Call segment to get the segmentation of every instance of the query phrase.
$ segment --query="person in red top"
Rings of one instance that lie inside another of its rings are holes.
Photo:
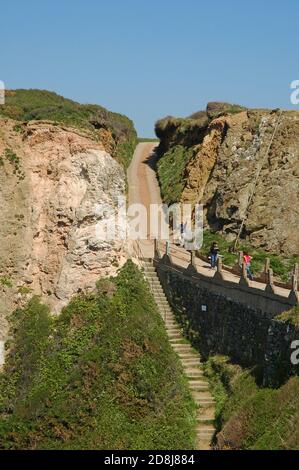
[[[243,258],[245,265],[247,274],[249,279],[252,280],[253,280],[253,276],[250,268],[251,264],[252,257],[247,253],[249,252],[244,252],[243,257]]]

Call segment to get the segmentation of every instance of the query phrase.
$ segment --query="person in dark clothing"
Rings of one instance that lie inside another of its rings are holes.
[[[185,223],[181,222],[180,227],[180,233],[182,238],[184,235],[184,231],[185,229],[184,224]]]
[[[218,256],[219,248],[217,242],[213,242],[213,243],[211,246],[209,255],[211,268],[213,269],[216,267]]]

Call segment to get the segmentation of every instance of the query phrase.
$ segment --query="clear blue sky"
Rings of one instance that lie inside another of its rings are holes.
[[[33,88],[48,89],[83,103],[98,103],[112,110],[126,114],[133,119],[140,136],[152,136],[155,120],[167,114],[184,116],[203,108],[209,100],[223,100],[246,105],[250,107],[274,107],[295,108],[290,102],[290,82],[299,78],[299,0],[252,0],[248,2],[237,0],[216,0],[210,1],[190,0],[27,0],[14,0],[0,4],[0,80],[5,81],[7,88]]]

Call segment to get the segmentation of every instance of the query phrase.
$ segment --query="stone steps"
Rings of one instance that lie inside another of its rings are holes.
[[[214,413],[215,400],[212,396],[210,392],[207,390],[201,391],[197,390],[193,390],[192,393],[193,398],[196,404],[203,408],[207,409],[208,408],[212,408]]]
[[[183,351],[180,353],[179,354],[180,359],[196,359],[200,360],[193,351],[192,348],[189,352],[185,352]]]
[[[169,312],[167,312],[166,317],[164,320],[166,322],[169,318]]]
[[[181,361],[182,363],[183,361],[187,368],[191,367],[200,368],[198,369],[202,370],[200,363],[194,361],[197,359],[192,358],[188,357],[191,355],[188,353],[181,353],[179,352],[178,354]]]
[[[197,435],[200,436],[205,437],[210,439],[214,436],[215,432],[215,428],[212,426],[206,426],[202,424],[200,424],[197,428],[196,426]]]
[[[169,332],[179,332],[181,335],[181,330],[178,325],[164,325],[166,326],[166,330]]]
[[[173,346],[186,345],[185,338],[180,335],[179,337],[170,338],[170,342],[171,342]]]
[[[194,379],[198,377],[203,377],[203,371],[199,368],[193,368],[189,367],[189,363],[185,369],[185,374],[186,374],[188,378],[194,378]]]
[[[212,409],[201,409],[197,417],[197,422],[200,424],[207,424],[212,426],[214,421],[214,410]]]
[[[211,450],[211,447],[210,440],[203,441],[205,440],[200,439],[197,444],[197,450],[205,451],[210,450]]]
[[[205,379],[199,354],[191,347],[190,343],[186,341],[171,309],[155,269],[149,262],[146,267],[145,274],[149,282],[155,300],[161,315],[165,323],[166,331],[171,345],[181,361],[189,386],[193,398],[198,407],[196,414],[196,420],[197,424],[196,429],[197,436],[196,441],[196,448],[199,450],[209,450],[211,442],[215,432],[213,424],[215,411],[215,401],[210,392],[208,383]]]
[[[180,331],[172,330],[171,331],[167,331],[168,336],[170,339],[171,340],[181,339],[181,335]]]
[[[173,342],[172,345],[173,349],[178,353],[183,352],[192,352],[192,351],[191,347],[187,344],[183,343],[185,342],[178,343]],[[183,340],[184,339],[180,340],[183,341]]]
[[[192,356],[188,357],[180,356],[181,361],[188,367],[200,368],[201,371],[202,364],[200,362],[199,358],[193,357]]]
[[[156,303],[160,309],[161,308],[165,310],[166,312],[167,310],[168,317],[171,313],[170,308],[169,309],[169,304],[165,301],[157,300]]]
[[[193,373],[189,374],[189,377],[195,376],[199,375],[203,375],[204,374],[202,368],[200,368],[198,364],[194,362],[186,361],[182,359],[181,358],[181,362],[183,365],[184,369],[195,368],[197,369],[197,371]]]
[[[200,380],[189,380],[189,387],[191,391],[208,391],[209,389],[208,383],[204,381]]]

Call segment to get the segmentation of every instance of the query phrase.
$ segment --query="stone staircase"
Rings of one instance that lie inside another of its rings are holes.
[[[150,261],[145,261],[144,266],[144,272],[148,281],[161,315],[164,321],[169,340],[174,350],[179,357],[188,380],[190,389],[197,406],[197,450],[210,450],[211,441],[215,431],[214,423],[215,407],[215,401],[210,392],[208,384],[204,376],[199,353],[195,351],[187,340],[183,336],[167,300],[155,269]]]

